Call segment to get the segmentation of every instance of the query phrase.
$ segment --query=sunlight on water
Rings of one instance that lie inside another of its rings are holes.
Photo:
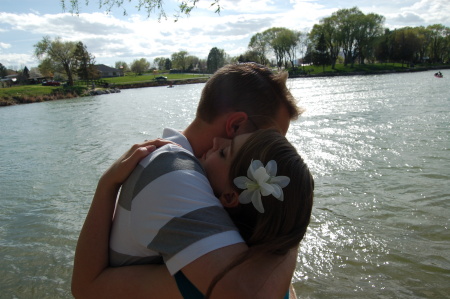
[[[435,80],[431,72],[419,73],[353,77],[294,79],[287,81],[291,91],[306,111],[298,120],[292,123],[287,136],[308,164],[315,178],[315,203],[312,220],[306,237],[302,242],[293,283],[300,298],[448,298],[450,273],[450,240],[448,211],[450,196],[450,125],[450,97],[447,80]],[[185,128],[193,118],[203,84],[126,90],[118,94],[0,108],[0,192],[2,203],[0,222],[0,286],[2,298],[70,298],[70,282],[75,244],[99,177],[107,167],[134,143],[160,136],[163,127]]]

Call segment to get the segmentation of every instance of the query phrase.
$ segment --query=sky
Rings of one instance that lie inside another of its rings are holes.
[[[115,8],[109,14],[105,12],[105,8],[99,8],[97,0],[90,0],[87,6],[84,0],[80,0],[80,11],[78,15],[63,10],[60,0],[0,0],[0,61],[5,67],[17,70],[37,66],[39,62],[34,55],[34,46],[46,36],[53,39],[59,37],[64,41],[81,41],[94,56],[97,64],[103,64],[114,67],[116,61],[124,61],[131,65],[133,60],[144,58],[151,62],[157,57],[170,57],[172,53],[183,51],[205,60],[212,47],[223,49],[229,56],[237,56],[246,52],[251,36],[272,27],[283,27],[293,30],[307,32],[323,18],[330,16],[339,9],[357,7],[365,14],[376,13],[385,17],[385,27],[392,29],[409,26],[413,27],[441,24],[450,28],[450,0],[342,0],[338,1],[306,0],[220,0],[221,10],[220,14],[215,13],[215,7],[211,7],[212,0],[200,0],[196,8],[189,17],[184,17],[175,22],[173,17],[178,2],[174,0],[163,0],[164,8],[169,18],[158,21],[156,13],[148,17],[146,12],[135,9],[138,0],[124,1],[127,15],[123,15],[123,8]],[[65,1],[70,6],[70,0]]]

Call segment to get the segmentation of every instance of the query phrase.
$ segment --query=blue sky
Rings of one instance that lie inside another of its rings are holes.
[[[109,14],[98,8],[98,0],[91,0],[87,7],[84,0],[80,0],[80,12],[78,16],[63,11],[59,0],[0,0],[0,63],[9,68],[20,69],[25,66],[29,68],[38,65],[38,61],[33,57],[34,45],[47,35],[53,38],[60,37],[64,40],[82,41],[96,58],[96,62],[112,66],[118,60],[130,63],[135,59],[145,58],[151,62],[156,57],[169,57],[172,53],[184,50],[200,58],[206,58],[211,48],[216,47],[223,49],[232,57],[245,52],[251,36],[272,27],[284,27],[295,30],[308,31],[322,18],[327,17],[339,9],[357,6],[364,13],[378,13],[386,18],[385,27],[392,29],[400,27],[440,24],[450,27],[450,0],[444,0],[350,0],[332,1],[310,0],[220,0],[222,8],[220,16],[209,7],[213,0],[200,0],[197,8],[191,15],[174,22],[172,18],[158,22],[156,16],[147,17],[146,12],[139,12],[130,2],[125,5],[128,15],[123,17],[123,9],[115,9]],[[174,15],[177,1],[165,0],[166,13],[170,16]]]

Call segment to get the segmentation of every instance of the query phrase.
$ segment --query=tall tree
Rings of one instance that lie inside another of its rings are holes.
[[[430,50],[430,57],[433,62],[442,62],[444,57],[444,53],[448,50],[446,37],[449,33],[447,28],[440,24],[435,24],[427,27],[428,30],[430,30],[431,37]]]
[[[123,61],[116,61],[115,64],[115,68],[118,69],[122,70],[122,72],[125,72],[130,70],[130,69],[127,63]]]
[[[338,23],[339,33],[339,37],[341,41],[342,50],[344,54],[344,66],[350,63],[353,67],[354,60],[359,54],[359,49],[356,40],[359,31],[362,24],[364,14],[356,7],[349,9],[341,9],[332,14],[336,17]]]
[[[164,64],[164,66],[165,70],[169,70],[172,69],[172,61],[168,58],[166,58]]]
[[[74,53],[76,49],[76,42],[66,42],[62,41],[59,37],[54,40],[51,40],[50,37],[46,36],[41,41],[34,45],[35,49],[35,56],[40,60],[50,59],[56,68],[60,70],[64,71],[67,76],[69,86],[73,86],[73,72],[76,65],[76,59]]]
[[[137,59],[132,62],[131,67],[131,71],[135,72],[136,74],[141,75],[145,72],[149,70],[150,66],[150,63],[144,58],[140,58],[142,59]]]
[[[366,58],[373,61],[374,55],[374,45],[377,38],[383,34],[383,26],[385,18],[377,14],[371,13],[361,17],[358,30],[355,39],[357,44],[359,59],[360,64],[364,64]],[[354,61],[351,62],[354,63]]]
[[[23,76],[27,79],[31,78],[30,77],[30,74],[29,69],[25,66],[23,70]]]
[[[187,62],[188,51],[180,51],[175,53],[174,53],[171,55],[172,67],[178,69],[182,69],[180,70],[185,71],[188,65]]]
[[[314,63],[320,65],[322,65],[323,69],[324,72],[325,70],[325,66],[328,62],[328,55],[326,43],[324,35],[324,33],[322,33],[316,46],[315,59]]]
[[[2,78],[6,76],[7,76],[7,71],[6,67],[2,64],[0,62],[0,78]]]
[[[322,34],[323,33],[329,56],[331,67],[334,69],[341,47],[341,42],[339,38],[338,29],[337,27],[336,16],[326,18],[322,19],[319,24],[315,24],[309,35],[312,44],[316,45],[317,45]],[[307,52],[309,55],[308,59],[311,59],[312,50],[314,49],[312,45]]]
[[[209,73],[214,73],[215,71],[223,66],[225,62],[225,51],[222,49],[218,49],[217,47],[213,47],[210,51],[208,55],[207,62],[207,69]]]
[[[251,57],[252,55],[251,61],[254,61],[264,65],[268,64],[269,60],[268,62],[267,56],[269,49],[269,42],[267,38],[267,36],[262,33],[257,33],[251,37],[248,47],[249,49],[248,53],[252,53]]]
[[[95,57],[87,51],[87,47],[81,42],[77,42],[74,54],[76,62],[76,72],[79,78],[85,80],[97,79],[99,76],[98,70],[94,67],[95,61]]]
[[[159,70],[163,70],[164,68],[166,58],[164,57],[156,57],[155,59],[154,57],[153,63],[154,67],[158,69]]]

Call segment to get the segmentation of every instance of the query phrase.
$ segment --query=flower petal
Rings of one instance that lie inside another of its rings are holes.
[[[238,198],[240,203],[245,204],[247,204],[251,202],[253,197],[255,193],[258,194],[259,194],[259,191],[255,191],[255,190],[252,191],[248,190],[244,190],[239,196]]]
[[[265,183],[261,183],[259,184],[260,186],[261,193],[263,196],[267,196],[271,194],[274,190],[273,186],[271,184]]]
[[[274,191],[272,193],[273,196],[278,199],[282,201],[284,199],[280,199],[280,197],[282,198],[283,193],[282,189],[279,185],[275,184],[270,185],[272,186]]]
[[[235,178],[233,181],[236,186],[241,189],[247,189],[247,184],[252,182],[251,180],[244,176],[242,176]]]
[[[256,179],[257,183],[261,184],[267,182],[270,178],[270,177],[267,173],[265,168],[263,167],[261,167],[257,169],[256,170],[253,174],[255,179]]]
[[[247,172],[247,175],[251,180],[255,180],[254,174],[256,170],[260,168],[260,167],[264,167],[261,161],[257,160],[252,160],[252,161],[249,168]]]
[[[272,184],[276,184],[280,186],[282,188],[286,187],[289,183],[290,182],[290,178],[286,176],[276,176],[278,177],[273,177],[270,179],[270,183]]]
[[[264,208],[261,199],[261,194],[258,192],[254,192],[254,194],[252,196],[251,200],[254,206],[257,210],[258,212],[263,213],[264,213]]]
[[[273,177],[276,176],[277,170],[277,165],[276,161],[272,160],[270,160],[267,164],[265,168],[269,176]]]

